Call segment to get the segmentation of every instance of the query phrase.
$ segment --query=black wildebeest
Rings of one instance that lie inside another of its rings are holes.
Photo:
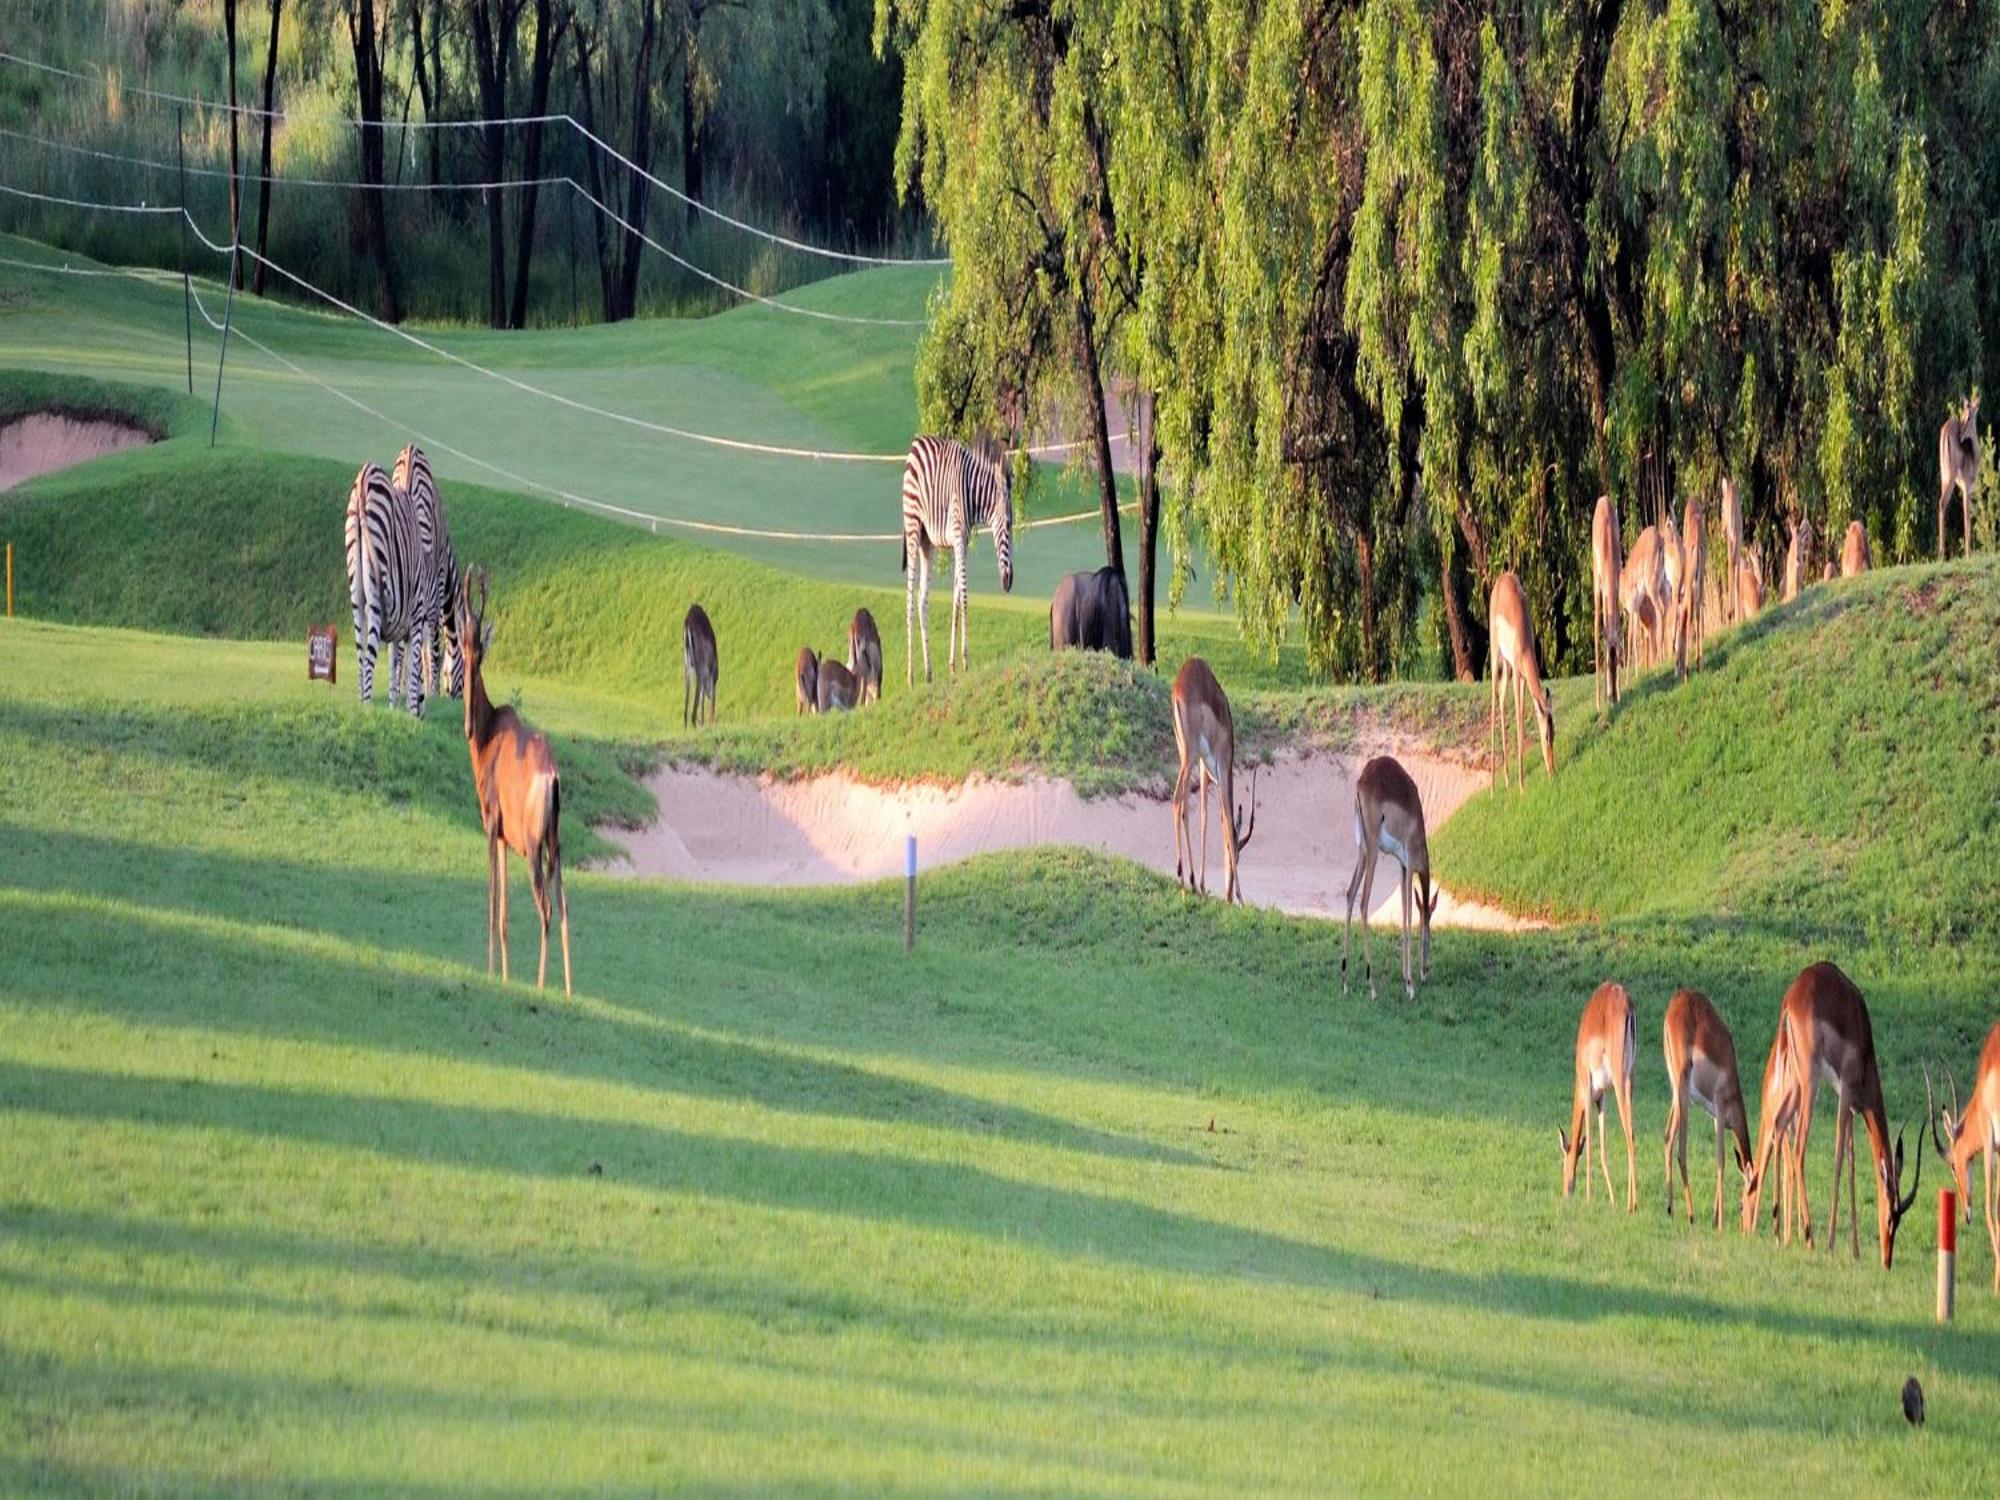
[[[1063,577],[1055,592],[1050,609],[1050,649],[1068,648],[1107,651],[1128,661],[1133,654],[1129,599],[1125,579],[1119,571],[1108,566],[1092,572],[1080,572]]]

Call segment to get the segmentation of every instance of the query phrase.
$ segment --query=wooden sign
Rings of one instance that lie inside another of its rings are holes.
[[[335,683],[337,655],[337,626],[331,624],[308,629],[308,681],[323,680],[330,684]]]

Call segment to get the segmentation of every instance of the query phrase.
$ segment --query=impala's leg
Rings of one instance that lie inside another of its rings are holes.
[[[1628,1180],[1627,1213],[1636,1213],[1638,1209],[1636,1154],[1636,1140],[1634,1136],[1630,1071],[1619,1079],[1615,1091],[1621,1125],[1627,1145],[1628,1161]],[[1683,1135],[1682,1158],[1682,1170],[1685,1178],[1685,1135]]]
[[[1677,1161],[1688,1221],[1691,1225],[1694,1218],[1690,1176],[1688,1166],[1688,1148],[1692,1130],[1692,1112],[1683,1100],[1677,1143]]]
[[[1793,1167],[1797,1193],[1799,1228],[1804,1242],[1809,1249],[1813,1244],[1813,1229],[1810,1213],[1809,1193],[1805,1171],[1806,1152],[1809,1144],[1815,1089],[1802,1088],[1795,1123],[1796,1134],[1793,1152]]]
[[[1498,746],[1501,729],[1499,714],[1500,700],[1499,661],[1497,653],[1490,653],[1491,674],[1489,691],[1490,723],[1489,743]],[[1503,759],[1497,753],[1493,762],[1492,789],[1499,789],[1502,784]]]
[[[1205,761],[1200,768],[1200,789],[1199,793],[1200,811],[1199,825],[1200,835],[1199,887],[1202,894],[1206,895],[1206,870],[1208,826],[1208,794],[1212,778]]]
[[[693,691],[694,678],[691,666],[684,663],[683,679],[684,685],[683,728],[690,726],[691,716],[699,710]]]
[[[1989,1240],[1994,1256],[1994,1288],[1996,1293],[2000,1293],[2000,1207],[1995,1204],[1995,1155],[1989,1135],[1989,1143],[1983,1153],[1986,1198],[1986,1215]]]
[[[498,839],[489,835],[488,950],[488,972],[490,978],[495,968],[495,946],[499,920],[498,913],[499,888],[505,871],[500,862],[500,847]]]
[[[510,981],[509,957],[507,924],[508,886],[507,850],[503,842],[498,849],[499,872],[498,893],[498,921],[501,976],[504,985]]]
[[[1846,1151],[1849,1174],[1850,1227],[1853,1257],[1858,1260],[1859,1256],[1858,1233],[1858,1199],[1856,1189],[1856,1160],[1854,1120],[1855,1116],[1850,1112],[1846,1118]]]
[[[1593,1105],[1587,1094],[1582,1092],[1584,1085],[1579,1083],[1579,1106],[1576,1110],[1578,1121],[1578,1142],[1580,1162],[1586,1190],[1586,1202],[1592,1201],[1594,1196],[1594,1177],[1589,1171],[1590,1147],[1590,1122]]]
[[[1525,792],[1525,740],[1523,715],[1525,694],[1524,680],[1517,672],[1514,677],[1514,696],[1517,756],[1516,773],[1516,785],[1518,790]]]
[[[1372,908],[1372,882],[1378,861],[1376,853],[1372,851],[1364,861],[1361,897],[1361,915],[1363,935],[1364,964],[1371,1002],[1378,997],[1372,968],[1372,929],[1369,915]],[[1587,1178],[1587,1158],[1584,1163]]]
[[[1607,1204],[1616,1207],[1615,1189],[1609,1173],[1605,1100],[1604,1095],[1599,1095],[1597,1102],[1597,1132],[1600,1165],[1607,1189]]]
[[[551,866],[553,876],[555,901],[559,910],[564,972],[565,998],[572,997],[570,946],[570,933],[567,909],[567,897],[558,842],[552,849]]]
[[[1402,870],[1400,881],[1402,928],[1402,969],[1406,991],[1406,999],[1414,1001],[1415,989],[1412,974],[1411,921],[1412,880],[1406,865]]]
[[[1594,705],[1601,708],[1603,701],[1604,661],[1600,626],[1601,616],[1601,598],[1593,585],[1593,681]]]
[[[1342,994],[1348,993],[1348,965],[1352,930],[1356,902],[1363,884],[1365,870],[1373,862],[1362,839],[1362,831],[1357,813],[1357,855],[1347,892],[1346,920],[1344,924],[1341,968]],[[1362,913],[1365,940],[1367,914],[1364,906]]]
[[[1663,1145],[1663,1175],[1665,1194],[1665,1211],[1669,1216],[1672,1212],[1674,1163],[1676,1139],[1682,1124],[1683,1099],[1680,1081],[1670,1076],[1670,1108]]]
[[[1715,1228],[1720,1230],[1723,1222],[1724,1152],[1723,1135],[1723,1126],[1719,1112],[1714,1116],[1715,1132]]]
[[[537,989],[545,988],[549,929],[551,913],[550,893],[544,849],[532,847],[528,859],[531,878],[531,891],[539,922],[540,936],[540,953],[538,967]]]

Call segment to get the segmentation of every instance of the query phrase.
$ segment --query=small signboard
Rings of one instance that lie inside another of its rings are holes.
[[[335,683],[337,654],[337,626],[330,624],[323,626],[310,628],[308,634],[308,681],[323,680],[330,684]]]

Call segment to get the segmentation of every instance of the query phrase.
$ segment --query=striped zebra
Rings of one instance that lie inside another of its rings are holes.
[[[1011,478],[1004,450],[989,439],[972,446],[952,438],[924,434],[913,441],[907,458],[902,490],[903,545],[902,566],[906,576],[906,680],[913,685],[915,641],[921,627],[926,682],[932,680],[928,634],[928,599],[935,549],[948,548],[954,553],[952,622],[947,671],[967,664],[967,555],[974,531],[982,527],[991,530],[1003,590],[1010,591],[1013,579],[1011,552],[1012,523]]]
[[[413,443],[400,452],[392,476],[392,485],[407,492],[418,511],[420,529],[429,531],[431,555],[435,566],[438,612],[433,627],[433,645],[423,664],[425,693],[438,692],[457,700],[463,697],[464,665],[458,642],[453,602],[458,596],[460,570],[431,467],[422,448]]]
[[[384,641],[392,646],[390,697],[392,705],[401,702],[407,665],[408,699],[412,713],[423,715],[422,663],[427,659],[438,608],[426,517],[377,464],[363,464],[349,497],[345,522],[345,548],[353,615],[361,702],[372,703],[376,657]]]

